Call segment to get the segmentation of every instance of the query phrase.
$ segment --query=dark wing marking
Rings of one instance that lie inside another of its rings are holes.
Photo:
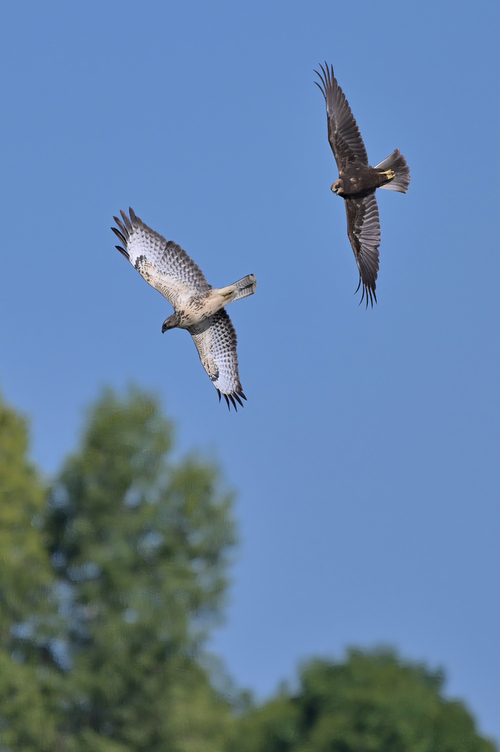
[[[237,336],[230,318],[225,309],[221,309],[214,315],[199,325],[188,329],[192,336],[202,364],[218,392],[220,401],[222,393],[230,410],[231,403],[236,411],[237,409],[236,402],[243,407],[240,397],[246,400],[239,378],[237,352]]]
[[[123,246],[115,246],[132,264],[149,284],[160,292],[171,304],[176,309],[195,294],[211,289],[202,271],[183,249],[172,241],[168,241],[162,236],[147,226],[130,208],[130,220],[125,212],[121,211],[123,221],[114,217],[119,229],[111,227]]]
[[[356,162],[368,166],[368,159],[365,146],[355,119],[352,113],[348,102],[333,73],[333,66],[328,67],[325,62],[325,68],[321,65],[322,74],[316,71],[322,83],[315,82],[322,92],[326,102],[328,129],[328,137],[340,175],[347,166],[355,166]]]
[[[348,235],[353,249],[360,275],[358,290],[362,283],[363,294],[360,302],[362,302],[366,294],[366,306],[377,301],[375,291],[379,265],[380,226],[377,202],[374,191],[366,196],[345,199]]]

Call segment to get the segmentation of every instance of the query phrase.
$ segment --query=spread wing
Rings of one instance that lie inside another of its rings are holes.
[[[338,166],[339,174],[343,172],[346,166],[355,166],[357,162],[364,165],[368,165],[368,159],[365,146],[355,119],[352,113],[348,102],[333,73],[333,66],[328,67],[325,62],[325,68],[321,65],[322,74],[316,71],[322,83],[315,82],[324,95],[326,103],[328,127],[328,139]]]
[[[354,253],[360,276],[360,280],[357,290],[362,283],[363,294],[360,302],[362,302],[366,294],[366,307],[370,301],[372,307],[376,296],[375,291],[379,265],[380,223],[377,203],[374,191],[366,196],[354,198],[346,198],[345,203],[347,218],[347,231]]]
[[[125,212],[121,211],[123,220],[113,217],[119,228],[111,228],[123,245],[116,247],[132,264],[149,284],[161,293],[176,310],[194,294],[211,289],[202,271],[181,247],[172,241],[168,241],[162,236],[147,226],[130,208],[130,220]]]
[[[219,402],[223,394],[229,409],[231,403],[237,411],[236,401],[243,407],[240,397],[246,400],[239,378],[237,354],[236,348],[237,342],[236,333],[229,316],[224,308],[202,323],[189,329],[197,349],[202,364],[213,383],[219,395]]]

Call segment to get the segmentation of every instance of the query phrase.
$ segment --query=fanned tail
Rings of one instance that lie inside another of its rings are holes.
[[[375,170],[385,171],[390,169],[395,172],[395,177],[389,182],[379,187],[384,189],[406,193],[408,189],[410,181],[410,172],[404,156],[400,152],[398,148],[395,151],[379,164],[375,166]]]

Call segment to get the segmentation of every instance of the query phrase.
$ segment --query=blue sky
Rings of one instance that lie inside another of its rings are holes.
[[[498,168],[499,164],[498,33],[500,11],[495,3],[307,2],[121,2],[11,4],[3,12],[1,38],[2,143],[1,147],[2,271],[0,278],[0,386],[5,398],[32,419],[33,457],[49,477],[77,444],[85,410],[106,383],[121,389],[132,382],[157,392],[177,425],[178,452],[195,448],[221,465],[227,484],[236,490],[240,538],[225,622],[211,643],[237,684],[267,697],[282,679],[293,679],[299,661],[314,655],[342,655],[346,646],[395,645],[404,656],[446,668],[448,695],[464,698],[485,733],[500,739],[499,470],[499,319]],[[172,310],[115,251],[111,216],[130,205],[153,228],[184,246],[216,287],[253,272],[258,278],[257,294],[229,308],[239,339],[240,375],[249,403],[236,415],[220,405],[186,332],[161,334],[161,323]],[[357,305],[357,271],[347,237],[343,202],[328,190],[338,173],[327,141],[325,108],[312,71],[324,60],[331,62],[358,121],[372,165],[400,147],[412,171],[408,195],[379,191],[382,238],[377,307],[367,311]]]

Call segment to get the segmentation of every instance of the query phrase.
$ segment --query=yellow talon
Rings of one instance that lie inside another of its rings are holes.
[[[388,179],[391,180],[395,177],[395,173],[393,170],[389,169],[390,170],[383,171],[379,174],[386,176],[387,176]]]

